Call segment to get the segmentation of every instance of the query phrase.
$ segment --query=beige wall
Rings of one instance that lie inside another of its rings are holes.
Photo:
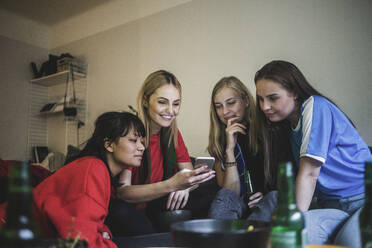
[[[29,81],[32,75],[29,62],[33,61],[40,63],[42,58],[47,56],[47,50],[21,42],[0,36],[0,52],[1,56],[0,69],[0,131],[0,159],[23,160],[27,160],[28,156],[27,147],[27,139],[28,135],[27,130],[28,123],[29,97]]]
[[[103,111],[114,110],[127,110],[128,103],[134,105],[137,92],[144,79],[150,72],[162,68],[172,71],[179,79],[183,87],[183,100],[181,112],[178,119],[180,127],[191,155],[205,154],[208,136],[210,92],[217,80],[225,75],[235,75],[241,79],[254,94],[255,90],[253,79],[254,73],[263,65],[273,59],[282,59],[291,61],[299,66],[312,84],[325,94],[333,99],[354,121],[362,135],[368,143],[372,145],[372,134],[369,129],[372,118],[372,109],[370,97],[372,86],[369,75],[372,68],[372,20],[370,16],[372,5],[371,1],[326,0],[299,1],[295,0],[275,1],[247,0],[233,1],[200,0],[190,2],[100,33],[59,48],[55,52],[69,52],[73,54],[85,56],[89,64],[89,116],[91,128],[93,120]]]
[[[71,17],[61,22],[54,24],[51,28],[52,35],[50,48],[58,47],[71,42],[109,29],[161,11],[190,1],[192,0],[110,0],[99,6],[91,9],[79,15]]]
[[[288,60],[296,64],[315,87],[335,101],[353,120],[367,143],[372,144],[372,134],[370,127],[372,120],[372,107],[370,97],[372,86],[370,75],[372,68],[372,2],[368,0],[351,1],[347,0],[236,0],[232,1],[218,0],[193,0],[160,12],[100,32],[59,47],[52,50],[53,53],[68,53],[84,56],[88,63],[88,106],[89,130],[93,129],[93,122],[98,115],[105,111],[114,110],[128,110],[127,104],[135,105],[135,99],[140,86],[147,75],[153,71],[161,68],[173,71],[183,85],[183,100],[181,112],[178,118],[180,128],[190,152],[194,156],[204,154],[208,141],[210,93],[214,85],[222,76],[233,75],[238,77],[255,93],[253,78],[255,72],[266,63],[274,59]],[[102,23],[106,16],[101,16]],[[79,32],[79,28],[72,31]]]
[[[48,26],[25,18],[0,8],[0,36],[6,37],[12,40],[16,41],[30,45],[47,49],[51,47],[50,41],[52,33],[52,29]],[[3,61],[0,63],[4,63]],[[5,48],[5,46],[2,47]]]

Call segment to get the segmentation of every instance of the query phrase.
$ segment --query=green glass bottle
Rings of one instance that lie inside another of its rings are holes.
[[[295,193],[292,163],[286,162],[279,165],[278,182],[278,204],[273,214],[272,219],[271,242],[271,248],[305,248],[306,244],[306,238],[307,234],[304,225],[304,219],[302,214],[297,208],[295,201]]]
[[[8,200],[6,222],[0,233],[0,247],[15,248],[42,247],[41,244],[40,232],[33,218],[32,208],[33,204],[32,195],[32,189],[30,181],[29,164],[25,162],[15,162],[11,167],[11,174],[9,178],[8,195]]]
[[[366,201],[364,206],[360,214],[359,220],[360,224],[361,236],[362,244],[362,248],[372,248],[372,162],[366,162],[365,165],[365,187]]]
[[[251,179],[250,174],[248,170],[246,170],[244,174],[245,179],[244,183],[245,189],[245,193],[243,198],[245,203],[248,204],[249,200],[249,199],[254,193],[254,191]]]

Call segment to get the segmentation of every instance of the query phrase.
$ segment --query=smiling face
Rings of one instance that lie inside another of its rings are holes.
[[[224,87],[218,91],[213,99],[214,105],[215,110],[220,121],[227,125],[227,121],[231,118],[238,117],[237,122],[242,122],[245,114],[245,110],[247,106],[247,104],[242,98],[240,94],[233,89],[229,87]]]
[[[107,151],[107,160],[111,170],[114,175],[121,171],[124,168],[133,167],[137,167],[141,165],[143,153],[145,149],[144,142],[144,138],[139,136],[132,128],[126,136],[119,138],[116,142],[112,142],[106,141],[105,143],[105,147]]]
[[[273,122],[278,122],[284,120],[289,120],[292,126],[296,126],[298,121],[299,115],[299,109],[296,103],[296,97],[290,92],[283,88],[280,84],[270,80],[262,79],[256,82],[256,93],[260,108],[268,119]]]
[[[163,127],[169,127],[178,114],[180,107],[181,99],[179,90],[172,84],[165,84],[157,89],[154,93],[150,96],[148,106],[148,113],[150,117],[151,121],[150,126],[151,134],[155,134],[159,133],[160,129]]]

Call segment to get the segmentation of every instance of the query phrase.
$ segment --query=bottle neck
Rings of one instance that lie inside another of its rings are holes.
[[[372,209],[372,184],[370,184],[369,186],[368,184],[368,188],[366,184],[366,188],[365,195],[366,193],[365,204],[365,208],[370,209]]]
[[[287,212],[290,210],[295,210],[296,208],[295,198],[294,191],[295,193],[294,186],[292,167],[291,163],[285,163],[280,166],[279,170],[278,181],[278,190],[279,194],[278,199],[278,211],[281,212]]]
[[[7,217],[7,223],[12,223],[12,221],[19,221],[17,216],[32,216],[32,206],[33,202],[32,189],[30,184],[29,169],[29,164],[22,162],[18,162],[13,164],[11,168],[11,174],[9,179],[8,194]]]
[[[246,193],[252,193],[254,192],[252,182],[250,176],[250,174],[248,170],[246,170],[244,175],[245,177],[245,181]]]
[[[368,162],[366,163],[365,164],[365,189],[366,199],[365,208],[372,208],[372,162]]]

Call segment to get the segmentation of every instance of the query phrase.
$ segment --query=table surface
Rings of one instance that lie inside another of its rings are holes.
[[[114,243],[120,248],[129,247],[133,248],[154,247],[172,247],[171,233],[169,232],[165,232],[167,233],[157,233],[144,235],[127,237],[117,237],[113,239]]]

